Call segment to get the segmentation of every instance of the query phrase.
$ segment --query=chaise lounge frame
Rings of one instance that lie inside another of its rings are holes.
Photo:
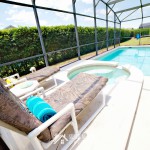
[[[38,127],[36,128],[28,134],[26,136],[30,139],[31,143],[33,146],[35,150],[42,150],[46,149],[52,145],[52,144],[57,142],[60,139],[61,135],[64,131],[69,125],[72,125],[74,132],[74,136],[64,145],[63,149],[67,149],[80,135],[87,127],[91,122],[100,112],[105,106],[106,104],[105,100],[106,96],[105,92],[103,92],[103,88],[97,95],[95,98],[101,101],[101,105],[88,120],[80,129],[81,130],[78,130],[78,126],[76,117],[81,113],[82,113],[82,111],[76,116],[75,111],[75,108],[73,103],[70,103],[55,115],[48,120],[44,123],[43,123]],[[71,115],[71,121],[61,130],[57,136],[53,139],[47,143],[40,141],[37,137],[39,134],[52,124],[57,120],[67,113],[70,113]],[[31,95],[42,93],[43,95],[43,97],[45,97],[45,93],[43,92],[43,88],[40,88],[36,90],[21,98],[22,101]],[[9,137],[7,136],[2,136],[3,139],[9,147],[12,147],[11,143],[7,141],[9,141]],[[5,126],[3,127],[7,128],[7,129],[3,129],[3,134],[1,135],[5,135],[5,130],[7,131],[9,128],[4,122]],[[2,127],[3,125],[3,123],[1,123],[0,124]],[[22,134],[24,135],[24,133],[21,133]],[[18,132],[17,130],[16,132]],[[18,133],[20,134],[20,132]]]

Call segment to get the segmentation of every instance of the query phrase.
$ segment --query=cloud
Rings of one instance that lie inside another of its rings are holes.
[[[19,0],[13,0],[13,1],[21,3],[30,4],[32,4],[31,0],[27,0],[23,1]]]
[[[38,6],[42,6],[52,8],[59,9],[61,10],[72,11],[72,0],[38,0],[40,1],[36,1],[36,5]],[[54,12],[54,16],[55,15],[62,21],[71,21],[73,17],[74,16],[64,13]],[[52,11],[46,11],[46,15],[47,14]]]
[[[148,7],[144,7],[143,10],[144,16],[148,16],[149,15],[150,7],[150,6],[146,6]]]
[[[69,21],[73,19],[73,15],[69,14],[62,13],[56,12],[55,11],[55,15],[61,19],[59,20],[68,21]]]
[[[41,6],[53,8],[65,10],[69,10],[72,9],[72,0],[37,0],[35,1],[37,6]],[[24,3],[28,4],[32,4],[31,0],[26,0],[22,2],[20,1],[22,0],[13,0],[16,2]],[[16,5],[15,7],[17,7]]]
[[[5,12],[5,15],[6,13],[8,17],[6,19],[7,21],[11,21],[13,25],[14,24],[15,24],[23,26],[36,26],[35,16],[34,15],[33,11],[28,10],[24,9],[15,9],[13,6],[12,8]],[[43,25],[49,25],[47,21],[45,20],[40,20],[40,24]]]
[[[7,16],[5,20],[11,22],[11,24],[15,24],[23,26],[36,26],[35,17],[32,9],[30,8],[23,7],[17,6],[13,5],[15,6],[10,6],[8,10],[5,11],[6,16]],[[69,22],[69,23],[73,23],[73,15],[71,15],[64,13],[60,13],[53,11],[47,11],[39,9],[38,8],[38,13],[41,26],[42,25],[48,26],[49,25],[53,25],[57,24],[56,18],[59,19],[58,24],[63,24]],[[53,8],[57,9],[68,10],[68,11],[72,10],[72,0],[52,0],[40,0],[36,1],[36,3],[37,6],[41,6]],[[48,18],[51,16],[52,18],[53,16],[54,23],[53,21],[49,21],[50,19]],[[16,2],[20,2],[20,0],[15,0]],[[29,3],[29,0],[28,0],[24,3]],[[48,16],[49,12],[51,14]],[[42,17],[43,19],[43,20],[41,19]]]
[[[7,10],[9,11],[5,11],[5,14],[11,15],[15,13],[16,11],[16,10],[13,6],[12,9]]]
[[[50,23],[48,21],[44,20],[40,20],[40,25],[43,26],[50,26]]]
[[[83,13],[86,14],[91,14],[91,16],[94,12],[93,13],[93,8],[88,8],[84,10]]]
[[[2,23],[0,23],[0,29],[4,29],[2,28],[6,27],[6,25]]]
[[[49,7],[52,8],[64,10],[69,10],[67,11],[72,10],[72,0],[38,0],[40,1],[36,1],[36,5],[39,6]]]
[[[84,17],[83,21],[84,19],[84,23],[86,23],[86,26],[94,26],[94,19],[86,17]]]
[[[12,22],[26,25],[35,25],[35,18],[33,12],[34,11],[19,10],[15,9],[17,10],[11,9],[7,12],[6,12],[9,16],[9,17],[5,19],[8,21],[14,21]]]
[[[82,0],[82,2],[88,4],[92,4],[93,2],[93,0]]]
[[[141,22],[138,20],[134,21],[124,22],[122,24],[122,28],[138,28],[139,27]]]
[[[101,10],[97,10],[97,15],[105,15],[106,17],[106,10],[104,9],[99,9]]]

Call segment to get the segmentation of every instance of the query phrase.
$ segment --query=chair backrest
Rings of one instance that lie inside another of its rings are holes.
[[[36,68],[35,67],[31,67],[30,69],[31,73],[36,72]]]
[[[33,130],[34,129],[38,127],[41,123],[41,122],[32,115],[29,113],[27,109],[23,107],[22,103],[19,98],[18,98],[9,91],[3,84],[3,81],[0,77],[0,119],[1,121],[6,123],[20,130],[21,131],[25,132],[27,134]],[[47,129],[41,133],[38,137],[41,140],[45,142],[51,139],[51,135],[50,134],[49,129]]]
[[[21,76],[17,73],[15,74],[14,74],[10,76],[3,78],[4,80],[14,78],[15,79],[19,79],[20,77]]]
[[[58,67],[54,67],[49,66],[45,67],[41,69],[31,73],[25,76],[28,80],[37,80],[38,82],[42,81],[47,78],[54,74],[60,70]]]

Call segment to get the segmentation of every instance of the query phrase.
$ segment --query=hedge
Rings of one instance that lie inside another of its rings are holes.
[[[38,32],[36,27],[18,27],[20,28],[16,28],[4,30],[0,30],[0,64],[5,63],[9,61],[12,61],[32,56],[37,55],[42,53],[40,42],[38,35]],[[56,50],[64,49],[70,47],[75,47],[76,45],[76,39],[75,30],[73,25],[70,25],[66,26],[55,26],[47,27],[45,26],[41,27],[44,42],[46,51],[51,53],[48,56],[49,65],[55,64],[71,58],[77,57],[77,48],[74,48],[59,52]],[[22,62],[21,62],[7,66],[0,67],[1,68],[0,72],[0,76],[2,77],[10,75],[19,72],[21,76],[22,75],[29,73],[29,69],[32,65],[39,69],[45,66],[44,61],[42,57],[41,57],[33,59]],[[89,43],[94,43],[95,41],[94,35],[95,35],[94,31],[95,31],[93,27],[78,27],[79,39],[80,45],[86,44]],[[99,43],[99,48],[102,48],[106,46],[106,28],[102,28],[98,27],[97,30],[98,37],[98,41],[105,41],[100,44]],[[122,29],[121,34],[122,37],[126,37],[126,36],[130,37],[134,35],[140,31],[138,30],[134,30]],[[95,51],[95,46],[93,45],[95,44],[87,46],[81,47],[81,55],[94,51]],[[109,39],[113,39],[114,34],[113,32],[113,28],[109,28],[108,30],[109,34]],[[119,37],[119,29],[116,29],[116,37]],[[143,29],[143,34],[148,34],[149,30],[145,29],[144,31]]]

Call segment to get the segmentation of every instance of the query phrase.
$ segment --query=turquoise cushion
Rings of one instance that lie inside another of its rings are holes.
[[[45,122],[46,121],[56,114],[56,111],[54,109],[50,108],[46,108],[42,110],[38,113],[37,117],[41,122]]]
[[[34,96],[32,96],[28,98],[26,102],[26,105],[31,112],[33,112],[33,109],[36,104],[40,102],[44,102],[43,101],[40,97]]]
[[[32,96],[28,98],[26,102],[26,104],[31,113],[38,119],[42,122],[44,122],[56,114],[56,111],[47,103],[42,99],[40,97],[34,96]]]
[[[38,115],[40,109],[41,110],[42,110],[46,108],[53,108],[51,106],[43,101],[40,101],[42,102],[38,102],[35,106],[34,104],[33,110],[33,114],[36,115]]]

